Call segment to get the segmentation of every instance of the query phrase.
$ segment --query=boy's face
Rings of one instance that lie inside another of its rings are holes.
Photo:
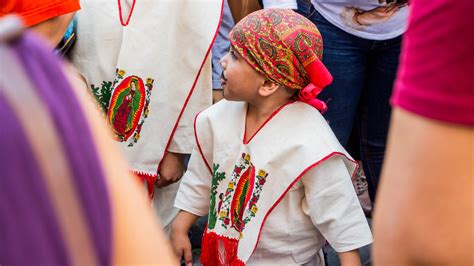
[[[251,101],[259,96],[258,90],[265,83],[265,78],[256,71],[244,60],[240,54],[231,47],[230,51],[222,58],[220,62],[223,69],[221,77],[221,83],[225,100],[242,101]]]

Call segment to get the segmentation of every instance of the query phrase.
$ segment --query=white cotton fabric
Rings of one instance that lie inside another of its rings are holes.
[[[259,212],[246,226],[239,244],[238,257],[249,265],[299,265],[303,264],[318,265],[322,262],[317,254],[327,239],[337,252],[349,251],[370,244],[372,240],[371,233],[351,182],[354,165],[348,160],[349,156],[342,148],[317,110],[306,104],[298,102],[287,105],[262,128],[248,144],[242,144],[246,107],[245,103],[228,102],[224,100],[199,115],[196,124],[199,146],[193,151],[187,172],[182,180],[175,203],[175,207],[200,216],[206,215],[209,211],[210,186],[212,177],[204,158],[211,168],[213,163],[219,163],[226,172],[228,180],[235,164],[235,159],[243,152],[249,153],[257,170],[262,167],[269,174],[258,202]],[[268,206],[272,206],[281,195],[283,198],[268,216],[257,244],[261,223],[269,210]],[[235,232],[223,229],[216,224],[215,233],[235,238]],[[321,163],[307,171],[292,187],[291,184],[303,170],[317,162]],[[333,152],[340,152],[341,155],[328,156]],[[227,186],[227,182],[222,182],[222,191]],[[291,188],[284,194],[286,188]]]
[[[89,87],[93,84],[98,87],[105,81],[113,81],[116,77],[116,69],[126,70],[125,76],[137,75],[145,82],[149,78],[155,79],[151,93],[150,112],[143,125],[138,141],[131,147],[128,142],[118,142],[132,170],[137,173],[156,176],[159,165],[169,142],[168,151],[180,153],[190,153],[194,142],[193,123],[195,115],[200,111],[211,105],[212,97],[212,86],[210,54],[206,57],[218,28],[222,4],[222,0],[208,0],[204,1],[186,0],[175,1],[141,0],[137,1],[129,25],[123,28],[120,22],[117,1],[93,0],[81,0],[82,11],[77,12],[78,26],[78,39],[72,54],[72,62],[86,79]],[[169,225],[178,211],[172,207],[178,185],[172,185],[155,191],[155,207],[165,227]],[[184,107],[186,100],[197,78],[197,83],[181,118],[178,123],[179,114]],[[130,11],[130,1],[123,1],[123,17],[125,21]],[[177,123],[176,131],[173,136],[173,129]],[[199,73],[202,64],[205,65]]]

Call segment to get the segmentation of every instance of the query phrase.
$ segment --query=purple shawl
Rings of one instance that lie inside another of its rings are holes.
[[[66,162],[69,176],[57,175],[53,176],[53,180],[70,179],[73,185],[63,191],[74,191],[73,195],[62,193],[60,198],[76,202],[87,234],[69,234],[67,238],[64,233],[65,222],[75,224],[75,220],[60,215],[57,211],[57,195],[52,194],[37,154],[32,147],[30,135],[36,132],[28,132],[20,121],[21,116],[14,107],[23,104],[12,102],[7,93],[17,89],[18,80],[25,77],[8,76],[0,80],[0,265],[68,265],[80,262],[80,250],[71,250],[70,240],[87,238],[92,245],[87,248],[92,251],[90,255],[98,265],[111,265],[112,247],[112,223],[110,202],[104,174],[86,118],[68,80],[64,75],[58,60],[35,36],[24,34],[20,39],[8,45],[8,50],[16,58],[15,62],[6,62],[0,57],[0,76],[5,72],[1,69],[17,64],[27,75],[31,88],[43,106],[51,120]],[[38,111],[28,105],[23,107],[30,108],[29,113],[34,117]],[[42,124],[42,119],[36,119],[34,123]],[[46,141],[42,146],[46,150],[49,146]]]

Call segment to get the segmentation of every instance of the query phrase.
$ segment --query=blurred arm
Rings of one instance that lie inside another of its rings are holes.
[[[472,265],[474,261],[472,252],[474,239],[473,230],[473,150],[474,128],[429,120],[397,108],[393,112],[388,144],[375,213],[373,230],[374,234],[374,258],[376,265],[411,265],[418,264],[459,265]]]

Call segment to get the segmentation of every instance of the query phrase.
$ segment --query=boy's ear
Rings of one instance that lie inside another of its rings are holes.
[[[276,92],[279,88],[280,85],[277,84],[273,82],[266,80],[265,81],[263,85],[259,87],[258,92],[260,96],[265,97],[269,96]]]

